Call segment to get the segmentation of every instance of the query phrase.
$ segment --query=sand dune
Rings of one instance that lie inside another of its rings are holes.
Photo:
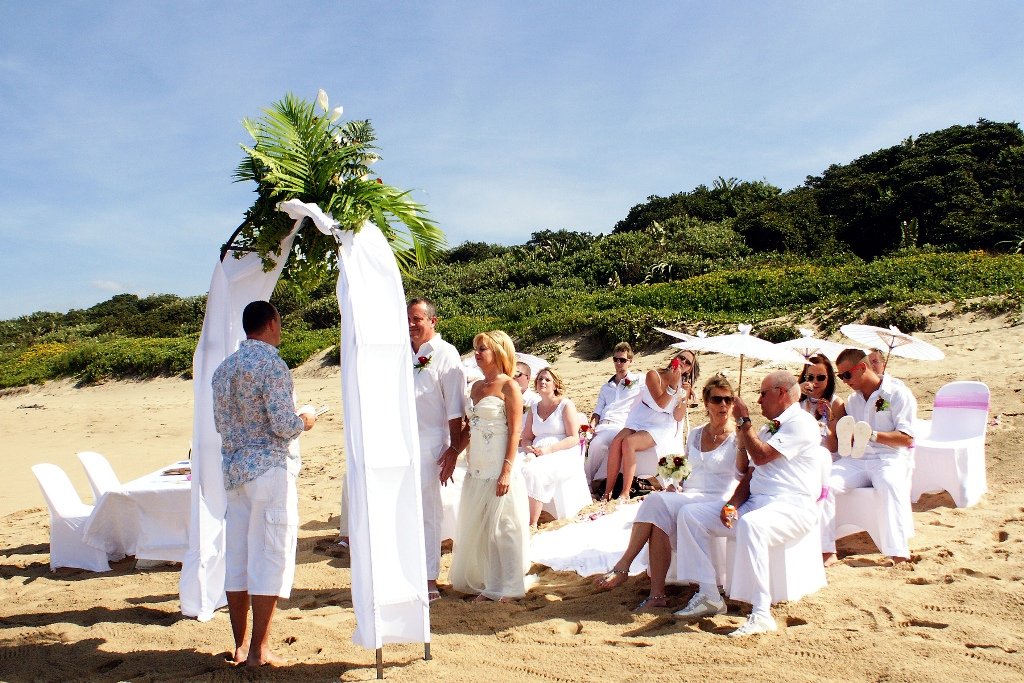
[[[993,410],[987,445],[989,493],[976,508],[956,509],[947,494],[927,495],[916,505],[912,563],[890,568],[864,533],[840,541],[841,562],[828,569],[829,587],[798,602],[776,606],[779,633],[736,641],[722,637],[739,623],[746,606],[733,602],[729,614],[689,625],[671,620],[667,609],[634,615],[630,610],[646,594],[646,579],[636,576],[614,591],[596,594],[588,579],[535,566],[539,583],[518,604],[474,604],[449,591],[431,607],[433,661],[423,661],[420,644],[385,647],[388,680],[626,681],[720,679],[773,680],[1024,681],[1024,485],[1020,456],[1024,395],[1022,329],[1013,319],[933,316],[930,332],[921,335],[947,351],[947,359],[936,364],[894,360],[890,370],[910,383],[927,418],[937,388],[952,379],[981,379],[993,390]],[[28,466],[51,461],[67,470],[85,499],[89,490],[74,453],[92,449],[107,455],[123,480],[141,475],[186,455],[191,431],[192,383],[176,379],[77,388],[64,381],[0,395],[0,424],[8,470],[0,492],[0,578],[3,600],[0,609],[0,680],[372,680],[374,653],[353,647],[348,555],[335,545],[340,481],[344,466],[338,370],[306,367],[295,372],[300,400],[337,406],[303,442],[305,468],[300,483],[302,523],[294,595],[281,606],[273,635],[277,650],[295,661],[289,669],[241,673],[227,668],[220,657],[231,643],[226,613],[203,625],[178,614],[176,568],[137,570],[128,558],[103,575],[73,570],[48,571],[47,514]],[[591,409],[598,387],[612,371],[610,361],[583,362],[567,344],[555,366],[567,377],[568,392],[582,409]],[[743,392],[752,394],[766,368],[747,365]],[[731,358],[703,356],[704,373],[737,366]],[[667,352],[638,356],[634,367],[643,370],[665,361]],[[691,590],[676,586],[670,593],[674,605],[684,604]],[[441,581],[443,590],[450,554],[444,555]]]

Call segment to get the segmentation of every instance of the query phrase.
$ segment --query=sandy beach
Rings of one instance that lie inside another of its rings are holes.
[[[912,562],[892,567],[863,533],[839,541],[841,561],[827,569],[829,585],[811,596],[773,608],[779,632],[735,641],[723,636],[741,622],[748,606],[731,602],[729,614],[691,624],[670,619],[671,610],[630,611],[646,595],[647,577],[633,577],[613,592],[596,592],[589,578],[536,566],[537,584],[521,602],[477,605],[450,591],[446,579],[451,554],[444,554],[440,582],[445,596],[431,607],[433,661],[423,661],[421,644],[385,646],[386,679],[406,681],[631,681],[721,679],[808,681],[1024,681],[1024,490],[1020,454],[1024,407],[1024,327],[1016,317],[943,316],[933,309],[929,330],[919,335],[947,352],[946,360],[928,363],[893,358],[889,370],[908,383],[918,399],[920,417],[929,418],[935,393],[948,380],[984,380],[993,391],[987,445],[989,492],[975,508],[956,509],[948,493],[926,495],[914,507],[916,535],[911,541]],[[112,382],[80,389],[67,380],[0,394],[0,424],[8,470],[0,489],[0,595],[0,681],[240,680],[369,680],[375,678],[374,653],[354,646],[348,553],[336,545],[344,444],[339,370],[313,362],[294,371],[299,401],[334,406],[302,441],[304,467],[300,481],[301,523],[295,584],[291,599],[281,602],[272,635],[276,651],[294,662],[287,669],[244,671],[228,668],[221,657],[231,644],[227,615],[223,611],[207,624],[183,617],[178,610],[178,567],[136,569],[133,557],[119,562],[105,575],[76,570],[48,571],[48,514],[29,466],[52,461],[67,471],[85,501],[93,502],[75,452],[92,449],[107,456],[123,482],[187,456],[192,422],[192,382],[175,378],[141,382]],[[568,340],[554,365],[566,379],[569,397],[589,413],[600,385],[613,372],[610,360],[582,361]],[[739,361],[723,356],[701,356],[703,376],[724,368],[735,379]],[[744,371],[743,396],[753,396],[767,366],[748,362]],[[642,371],[666,362],[670,349],[637,355],[633,368]],[[671,587],[673,610],[686,603],[692,588]]]

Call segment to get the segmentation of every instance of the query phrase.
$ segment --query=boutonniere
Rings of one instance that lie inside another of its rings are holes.
[[[634,383],[634,381],[627,377],[626,378],[622,380],[622,382],[623,386],[628,387],[626,388],[631,387]]]
[[[880,412],[885,411],[890,409],[890,403],[884,396],[880,396],[875,403],[876,412]]]
[[[780,420],[771,420],[767,426],[769,433],[773,435],[778,432],[781,426]]]
[[[413,366],[416,371],[420,371],[425,368],[430,364],[432,360],[432,356],[419,356],[416,363]]]

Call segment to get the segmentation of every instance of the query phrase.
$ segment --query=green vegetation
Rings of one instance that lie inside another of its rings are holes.
[[[1024,255],[1020,246],[1024,213],[1024,138],[1018,125],[981,121],[975,126],[954,126],[830,169],[787,193],[766,183],[725,179],[632,208],[607,236],[563,230],[540,230],[524,244],[513,246],[468,242],[428,259],[405,261],[407,295],[427,294],[439,304],[441,334],[461,349],[469,349],[473,335],[485,329],[506,328],[521,348],[543,353],[551,337],[580,334],[602,353],[620,339],[642,346],[666,342],[653,326],[721,333],[739,322],[753,323],[754,333],[776,342],[794,335],[797,318],[814,320],[827,333],[852,320],[916,331],[926,324],[915,305],[954,301],[958,310],[995,314],[1020,312],[1024,295]],[[118,295],[87,310],[33,314],[0,323],[0,388],[67,376],[91,383],[104,378],[188,374],[205,309],[205,297]],[[339,317],[331,268],[288,270],[272,297],[284,317],[283,357],[291,367],[338,342]]]

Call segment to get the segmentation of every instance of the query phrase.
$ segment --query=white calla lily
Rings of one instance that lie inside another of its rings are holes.
[[[330,119],[332,123],[336,122],[341,116],[343,112],[343,106],[338,106],[332,111]]]
[[[324,89],[319,89],[317,96],[317,103],[325,113],[328,111],[328,96]]]

